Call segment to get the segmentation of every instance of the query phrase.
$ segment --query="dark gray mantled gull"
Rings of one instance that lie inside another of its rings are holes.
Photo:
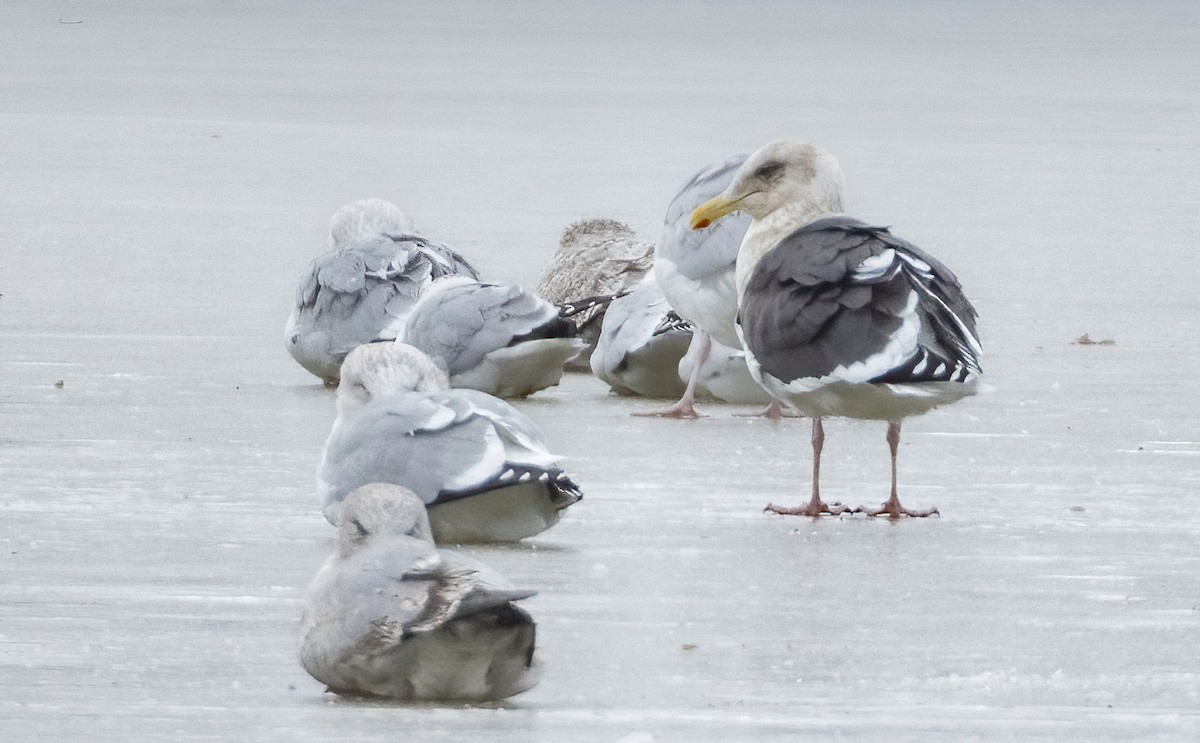
[[[577,486],[558,465],[558,458],[547,450],[542,433],[531,420],[501,399],[473,390],[447,388],[446,374],[422,352],[405,344],[381,343],[359,346],[346,357],[337,400],[338,414],[326,443],[318,473],[319,490],[327,520],[337,524],[343,498],[354,489],[374,481],[400,484],[414,491],[428,507],[434,535],[439,542],[513,541],[540,533],[559,521],[562,511],[582,497]]]
[[[535,624],[529,614],[512,602],[535,595],[533,591],[513,589],[485,566],[450,550],[436,549],[426,511],[420,499],[402,486],[376,483],[360,487],[347,496],[339,518],[336,552],[323,564],[308,589],[301,620],[298,659],[309,673],[335,693],[381,696],[407,700],[447,700],[480,701],[501,699],[528,690],[539,681],[535,659]]]
[[[678,366],[692,341],[692,328],[670,323],[669,318],[676,317],[659,288],[651,272],[629,293],[612,301],[603,317],[600,335],[590,361],[591,372],[619,394],[669,398],[679,397],[685,387],[678,374]]]
[[[650,414],[665,417],[698,418],[694,405],[700,373],[715,341],[725,347],[740,351],[741,345],[735,327],[737,304],[734,270],[740,244],[750,221],[749,217],[738,215],[701,232],[691,229],[689,218],[696,207],[724,190],[747,157],[743,152],[709,165],[699,171],[681,187],[670,203],[665,214],[662,234],[655,251],[655,272],[660,288],[671,306],[697,330],[693,354],[701,363],[691,365],[693,372],[682,396],[674,405]]]
[[[616,295],[635,286],[652,266],[654,245],[639,238],[630,227],[619,221],[605,218],[589,218],[572,223],[563,231],[558,250],[542,272],[536,287],[536,294],[558,306],[585,297]],[[568,370],[587,372],[591,355],[599,336],[601,323],[607,307],[602,304],[575,315],[572,319],[577,328],[577,335],[587,343],[580,355],[566,365]]]
[[[575,326],[561,315],[560,308],[517,286],[486,283],[463,277],[447,277],[434,282],[428,287],[414,307],[398,340],[420,349],[446,370],[452,387],[474,389],[503,398],[522,397],[559,383],[566,362],[578,355],[585,344],[575,336]]]
[[[371,198],[351,202],[339,208],[330,221],[330,244],[332,248],[339,248],[359,239],[381,234],[409,235],[418,233],[411,219],[393,203],[379,198]]]
[[[394,339],[425,288],[435,279],[453,274],[477,278],[477,272],[467,261],[450,248],[417,235],[387,234],[359,234],[353,239],[319,256],[312,261],[299,281],[294,304],[284,331],[286,348],[296,361],[331,387],[337,384],[340,366],[346,354],[357,345],[374,341]]]
[[[915,511],[901,507],[896,490],[896,456],[902,420],[975,393],[981,374],[981,347],[976,331],[976,313],[953,273],[930,255],[887,231],[842,215],[843,176],[836,160],[828,152],[805,142],[784,139],[764,146],[745,162],[725,191],[697,208],[690,221],[697,230],[736,210],[754,218],[740,249],[737,266],[739,305],[738,328],[752,373],[766,390],[802,413],[813,417],[813,492],[808,504],[798,508],[767,507],[778,513],[814,516],[847,511],[842,505],[827,506],[819,497],[819,463],[824,437],[822,417],[833,416],[889,421],[887,437],[891,453],[892,487],[888,501],[869,515],[928,516],[937,510]]]

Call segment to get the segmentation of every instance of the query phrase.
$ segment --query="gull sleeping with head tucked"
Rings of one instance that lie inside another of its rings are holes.
[[[455,552],[435,548],[424,503],[401,485],[369,484],[349,493],[339,515],[336,551],[319,570],[307,592],[301,621],[299,659],[306,670],[335,693],[389,697],[404,700],[448,700],[481,701],[501,699],[527,690],[538,682],[535,660],[535,625],[530,615],[512,602],[535,595],[532,591],[512,589],[486,567]]]
[[[325,447],[317,478],[327,520],[337,524],[344,497],[355,488],[374,482],[396,483],[411,489],[427,505],[434,535],[441,542],[513,541],[542,532],[559,521],[562,511],[580,499],[581,493],[545,446],[542,433],[526,416],[501,399],[473,390],[447,388],[446,374],[422,352],[405,344],[380,343],[361,346],[347,355],[337,401],[338,413]]]
[[[559,248],[540,276],[536,289],[537,295],[559,306],[583,297],[615,296],[635,286],[652,266],[654,245],[640,239],[629,226],[616,220],[601,218],[591,218],[578,221],[568,226],[561,235]],[[586,343],[582,353],[566,365],[570,371],[588,371],[590,358],[599,337],[602,320],[607,311],[608,304],[599,303],[573,315],[571,321],[576,327],[576,335]]]
[[[461,275],[477,278],[477,271],[451,248],[402,229],[412,223],[393,205],[378,199],[348,205],[337,212],[330,227],[332,248],[311,261],[298,284],[294,304],[285,327],[285,347],[302,367],[333,387],[338,382],[342,360],[351,349],[364,343],[395,338],[424,290],[433,281],[444,276]]]
[[[485,283],[461,276],[440,279],[430,284],[414,307],[398,340],[423,351],[448,373],[450,386],[477,390],[500,397],[523,397],[559,383],[565,363],[579,354],[585,345],[575,334],[575,326],[562,316],[560,308],[519,287]]]

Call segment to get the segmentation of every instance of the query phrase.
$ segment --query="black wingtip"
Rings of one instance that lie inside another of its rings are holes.
[[[557,305],[560,318],[567,319],[596,307],[605,306],[629,293],[628,289],[614,294],[598,295],[561,303]]]

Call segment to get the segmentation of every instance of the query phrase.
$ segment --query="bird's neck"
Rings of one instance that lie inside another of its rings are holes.
[[[761,259],[783,239],[802,227],[818,219],[837,213],[822,205],[810,202],[793,202],[777,209],[761,218],[757,218],[752,221],[743,239],[736,261],[736,276],[739,307],[747,284],[754,269]]]

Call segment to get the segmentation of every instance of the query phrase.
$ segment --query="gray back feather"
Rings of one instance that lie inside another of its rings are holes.
[[[403,337],[405,342],[423,351],[432,358],[441,362],[451,376],[476,367],[488,353],[510,345],[515,338],[528,334],[557,317],[557,309],[541,298],[516,286],[505,286],[475,282],[458,285],[432,292],[417,304],[407,321]]]
[[[750,276],[739,314],[744,340],[763,371],[783,381],[826,376],[837,368],[866,358],[883,349],[902,322],[901,313],[912,291],[919,294],[918,312],[927,332],[923,333],[922,350],[969,369],[979,370],[979,345],[975,328],[976,313],[953,273],[930,255],[880,227],[873,227],[849,217],[837,216],[820,219],[794,232],[763,257]],[[865,259],[887,253],[890,248],[897,254],[890,263],[866,274],[858,270]],[[929,272],[916,271],[904,255],[929,265]]]
[[[372,482],[396,483],[413,491],[427,505],[437,502],[444,491],[479,487],[498,478],[509,460],[548,464],[550,456],[544,449],[542,432],[526,416],[502,400],[474,390],[451,389],[427,394],[407,392],[389,394],[338,418],[327,442],[319,472],[326,518],[335,523],[342,499],[356,488]]]
[[[733,270],[741,243],[751,221],[749,216],[739,213],[729,215],[703,230],[693,230],[690,225],[690,215],[699,205],[723,192],[747,157],[749,153],[740,153],[706,167],[694,175],[678,192],[668,206],[661,238],[656,249],[658,258],[672,262],[684,276],[696,280],[714,273]]]
[[[610,384],[614,384],[614,375],[623,366],[628,355],[639,350],[658,339],[667,340],[664,336],[671,335],[690,338],[690,330],[670,330],[662,336],[654,336],[671,309],[657,284],[652,277],[648,277],[634,289],[611,303],[604,318],[598,343],[590,361],[593,374]]]

